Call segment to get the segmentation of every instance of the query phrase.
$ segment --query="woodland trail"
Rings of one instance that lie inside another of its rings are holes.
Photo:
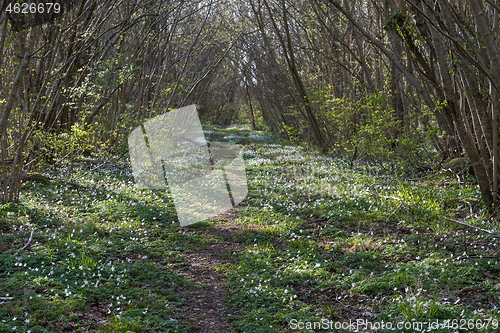
[[[226,332],[237,313],[228,305],[225,299],[228,287],[223,270],[226,265],[235,263],[234,257],[239,252],[244,250],[243,246],[235,241],[236,233],[242,230],[242,226],[231,222],[238,210],[233,210],[217,218],[217,222],[206,229],[200,228],[190,232],[198,232],[205,233],[215,241],[206,248],[194,251],[187,251],[183,254],[188,263],[181,268],[181,272],[187,275],[194,283],[196,287],[188,292],[192,301],[187,307],[182,309],[183,315],[193,326],[189,331],[194,332]]]

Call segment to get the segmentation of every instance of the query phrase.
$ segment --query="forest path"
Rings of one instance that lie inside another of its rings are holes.
[[[196,250],[184,251],[183,255],[189,265],[183,267],[182,273],[188,276],[196,287],[187,292],[191,301],[183,310],[183,315],[191,327],[190,332],[226,332],[229,328],[231,323],[237,316],[235,309],[231,309],[225,299],[228,292],[228,287],[224,270],[224,266],[235,263],[235,255],[239,252],[244,250],[244,245],[237,243],[237,234],[241,232],[244,227],[234,222],[235,217],[239,214],[238,207],[218,217],[216,224],[195,228],[186,227],[186,233],[202,233],[210,240],[210,244],[203,246]]]

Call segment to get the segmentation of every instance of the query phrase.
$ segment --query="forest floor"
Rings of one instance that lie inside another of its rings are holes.
[[[300,147],[279,145],[271,136],[239,127],[206,131],[209,139],[242,143],[246,162],[249,192],[247,198],[237,207],[215,218],[186,227],[179,227],[172,199],[166,191],[140,190],[135,187],[129,166],[125,163],[82,164],[70,175],[54,175],[49,185],[26,182],[19,204],[0,205],[0,332],[355,332],[431,332],[498,332],[500,289],[499,241],[492,235],[449,221],[443,217],[467,222],[474,226],[500,233],[498,223],[485,217],[478,205],[479,193],[473,182],[458,184],[455,178],[439,177],[408,181],[395,177],[376,166],[323,156]],[[22,250],[33,231],[33,240]]]

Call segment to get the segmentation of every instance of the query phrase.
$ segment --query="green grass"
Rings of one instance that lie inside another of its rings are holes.
[[[243,251],[231,255],[232,263],[214,268],[224,273],[228,292],[226,299],[231,317],[229,328],[234,332],[287,332],[291,320],[318,321],[325,318],[338,322],[369,316],[371,321],[475,320],[493,318],[500,319],[500,267],[495,238],[460,228],[442,217],[466,218],[468,223],[500,233],[495,221],[485,221],[481,206],[476,205],[480,192],[472,182],[463,187],[444,180],[409,181],[393,178],[381,169],[340,159],[326,158],[298,147],[277,145],[271,136],[236,127],[228,129],[211,128],[212,139],[245,143],[249,193],[233,220],[239,227],[231,241]],[[163,191],[137,190],[128,169],[89,172],[84,165],[74,176],[80,185],[76,187],[59,178],[46,185],[26,183],[19,203],[0,206],[0,297],[14,297],[0,305],[0,332],[46,332],[99,330],[103,332],[188,332],[192,327],[183,314],[192,302],[190,291],[196,286],[182,270],[189,265],[185,257],[186,252],[218,246],[218,239],[209,232],[225,220],[214,219],[184,228],[179,227],[171,197]],[[14,255],[26,242],[33,227],[35,231],[31,247]],[[458,330],[440,327],[436,332],[454,332]],[[480,332],[495,332],[491,325]]]

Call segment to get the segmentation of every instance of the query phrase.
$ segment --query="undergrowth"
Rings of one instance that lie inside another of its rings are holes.
[[[240,137],[237,130],[212,128],[209,139],[244,143],[249,192],[233,222],[240,226],[233,241],[244,250],[233,256],[234,263],[217,268],[225,273],[228,295],[226,301],[234,315],[230,327],[233,332],[286,332],[294,322],[317,322],[324,319],[339,322],[361,319],[373,322],[459,321],[499,320],[500,272],[497,243],[492,236],[465,228],[444,218],[466,219],[469,224],[499,232],[494,221],[487,220],[479,203],[479,192],[475,183],[459,184],[453,179],[428,179],[417,181],[397,179],[377,168],[340,159],[326,158],[301,148],[276,144],[271,136],[246,130]],[[70,331],[135,332],[186,332],[193,328],[183,315],[192,300],[189,292],[195,285],[180,268],[188,265],[183,252],[218,246],[210,231],[219,222],[209,221],[187,231],[178,225],[173,202],[167,192],[136,189],[129,168],[116,165],[102,170],[82,164],[70,181],[55,177],[49,185],[26,183],[19,203],[0,206],[0,304],[0,332],[47,332]],[[434,332],[472,331],[440,325]],[[30,247],[16,254],[35,229]],[[495,332],[491,325],[480,332]]]

